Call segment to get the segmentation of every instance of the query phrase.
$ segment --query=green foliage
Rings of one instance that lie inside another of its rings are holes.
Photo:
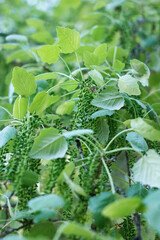
[[[143,201],[143,202],[145,205],[147,209],[147,211],[144,215],[149,225],[158,233],[160,232],[159,225],[159,220],[160,222],[159,215],[159,201],[156,200],[159,198],[160,191],[158,190],[156,191],[154,191],[149,194]]]
[[[0,132],[0,147],[3,147],[9,140],[14,139],[17,133],[16,129],[14,127],[8,126],[6,127],[2,130]]]
[[[136,79],[131,76],[127,74],[128,75],[125,75],[119,78],[118,84],[120,91],[128,94],[129,95],[140,95],[141,93],[139,87],[139,86]]]
[[[159,154],[157,154],[155,150],[151,149],[147,151],[146,155],[139,159],[134,165],[132,169],[133,173],[133,177],[134,181],[139,182],[140,182],[145,185],[148,185],[152,187],[160,187],[159,182],[159,172],[160,158]]]
[[[113,87],[108,87],[108,89],[104,90],[99,94],[98,94],[92,102],[92,103],[94,106],[109,110],[118,110],[123,107],[124,103],[124,101],[123,97],[119,94],[118,93],[115,88],[113,91]]]
[[[71,53],[76,51],[80,46],[80,36],[78,31],[77,33],[77,31],[66,28],[61,27],[57,27],[56,29],[57,31],[57,35],[59,39],[59,43],[58,43],[60,47],[62,53]]]
[[[113,220],[113,219],[125,217],[133,213],[139,206],[141,202],[141,199],[137,197],[131,197],[133,198],[122,199],[118,200],[115,202],[108,205],[102,210],[102,214],[106,217],[107,217]]]
[[[130,132],[132,133],[128,133],[126,139],[130,144],[134,150],[135,149],[137,151],[145,151],[145,153],[148,149],[147,143],[146,142],[143,137],[139,135],[139,134],[135,132]]]
[[[30,73],[29,73],[24,69],[17,67],[15,67],[13,71],[12,83],[14,87],[14,90],[17,94],[26,96],[27,97],[31,95],[35,92],[37,86],[36,85],[34,76]]]
[[[36,138],[35,139],[33,146],[30,153],[30,157],[37,159],[39,159],[43,158],[47,160],[55,159],[64,157],[65,154],[67,150],[67,145],[66,141],[61,134],[59,134],[57,129],[51,128],[47,128],[49,129],[42,129],[39,136]]]
[[[59,45],[47,45],[43,46],[38,49],[38,53],[42,59],[42,61],[48,63],[48,64],[55,63],[58,59],[60,56],[60,50],[58,46]]]
[[[145,138],[150,140],[153,141],[160,141],[160,126],[158,124],[151,120],[146,119],[144,120],[141,118],[136,118],[138,119],[131,120],[131,126],[135,132],[136,131],[139,134]]]
[[[41,91],[41,92],[37,94],[33,100],[33,101],[30,106],[29,109],[30,112],[33,113],[35,112],[38,116],[39,115],[54,102],[55,99],[54,96],[50,96],[49,94],[44,91]]]
[[[160,91],[159,74],[160,70],[159,25],[159,19],[160,7],[157,0],[147,1],[125,0],[104,1],[92,0],[28,1],[12,0],[12,11],[10,0],[0,0],[0,7],[1,22],[0,27],[0,96],[0,219],[0,238],[4,239],[45,240],[84,240],[104,240],[159,239],[159,196],[160,180],[159,176],[160,148]]]
[[[27,97],[23,97],[19,96],[20,97],[17,97],[14,103],[13,110],[13,114],[15,118],[20,119],[24,119],[22,118],[26,115],[28,108],[29,102]]]

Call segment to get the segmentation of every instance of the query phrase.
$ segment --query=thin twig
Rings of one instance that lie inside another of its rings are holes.
[[[7,236],[7,235],[12,233],[16,231],[20,231],[19,230],[24,228],[33,224],[33,222],[29,222],[25,223],[21,226],[17,228],[10,228],[0,234],[0,238]]]

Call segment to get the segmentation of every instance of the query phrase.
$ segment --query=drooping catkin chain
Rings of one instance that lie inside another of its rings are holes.
[[[29,122],[27,117],[25,116],[20,127],[17,128],[17,132],[18,132],[15,139],[14,140],[13,148],[11,154],[11,158],[10,158],[6,167],[5,174],[5,181],[7,182],[9,181],[13,183],[15,195],[18,197],[18,205],[19,209],[23,210],[27,205],[28,200],[36,196],[36,190],[37,186],[36,183],[29,185],[29,186],[23,181],[26,174],[26,171],[28,171],[34,174],[34,173],[39,174],[40,172],[40,160],[34,159],[29,158],[29,153],[32,147],[34,139],[34,137],[37,133],[37,130],[41,127],[42,123],[41,119],[36,115],[34,114],[30,116],[29,120]]]

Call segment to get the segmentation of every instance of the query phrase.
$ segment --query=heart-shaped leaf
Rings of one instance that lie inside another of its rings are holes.
[[[30,155],[31,158],[39,159],[43,158],[47,160],[55,159],[64,157],[65,154],[68,148],[67,143],[63,136],[60,134],[59,134],[58,130],[57,130],[53,128],[49,128],[47,129],[42,129],[39,136],[36,138],[35,139],[34,143],[29,155]]]
[[[155,187],[160,188],[160,155],[156,153],[156,151],[152,149],[149,149],[146,154],[135,163],[132,169],[133,174],[132,175],[134,181],[142,183],[144,185],[148,185],[151,187]]]

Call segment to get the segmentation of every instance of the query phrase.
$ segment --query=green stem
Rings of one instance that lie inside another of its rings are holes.
[[[77,61],[79,68],[82,80],[84,81],[84,80],[81,68],[78,58],[77,52],[75,50],[75,53]]]
[[[60,56],[60,58],[63,62],[67,68],[69,73],[70,73],[71,77],[72,75],[72,73],[68,65],[64,59]]]
[[[102,156],[101,158],[102,162],[107,173],[111,187],[112,194],[115,194],[115,189],[112,177],[108,167],[106,163],[105,162],[104,158]]]
[[[73,77],[63,73],[59,72],[54,72],[59,75],[64,76],[70,79],[75,80]]]
[[[5,97],[0,97],[0,100],[8,99],[12,98],[16,98],[18,96],[3,96]]]
[[[112,177],[108,167],[106,164],[104,159],[102,155],[103,155],[103,151],[102,151],[93,143],[87,138],[84,136],[80,136],[83,138],[87,141],[95,148],[96,148],[99,153],[100,153],[102,162],[107,173],[111,187],[111,190],[113,194],[115,194],[115,190]]]
[[[76,138],[83,143],[87,148],[90,154],[92,154],[92,152],[88,145],[87,145],[85,141],[84,141],[80,138]]]
[[[13,118],[15,117],[5,108],[1,106],[0,107],[1,108],[5,111]]]
[[[69,95],[78,91],[80,90],[78,89],[79,90],[75,90],[71,92],[65,94],[61,96],[61,98],[65,96]]]
[[[113,63],[111,64],[114,64],[116,58],[117,50],[117,46],[115,46],[113,59]]]
[[[127,147],[122,147],[124,148],[119,148],[109,151],[104,152],[107,154],[109,154],[120,151],[134,151],[138,153],[142,158],[143,156],[144,155],[140,152],[135,150],[135,149]]]
[[[81,68],[79,70],[79,68],[75,70],[71,73],[72,75],[72,76],[77,74],[78,72],[88,70],[90,69],[86,67]]]
[[[55,88],[59,86],[61,84],[58,84],[50,88],[47,92],[48,93],[52,92]]]
[[[104,150],[105,151],[109,148],[112,143],[117,137],[126,132],[133,131],[133,130],[131,127],[130,129],[126,129],[120,132],[111,139],[111,140],[107,145]]]
[[[103,153],[104,150],[98,140],[90,134],[88,135],[95,141],[97,145],[101,150]]]
[[[96,148],[96,149],[100,154],[101,156],[102,153],[100,149],[92,142],[91,141],[91,140],[86,137],[82,135],[81,134],[81,138],[82,138],[87,141],[95,148]]]

